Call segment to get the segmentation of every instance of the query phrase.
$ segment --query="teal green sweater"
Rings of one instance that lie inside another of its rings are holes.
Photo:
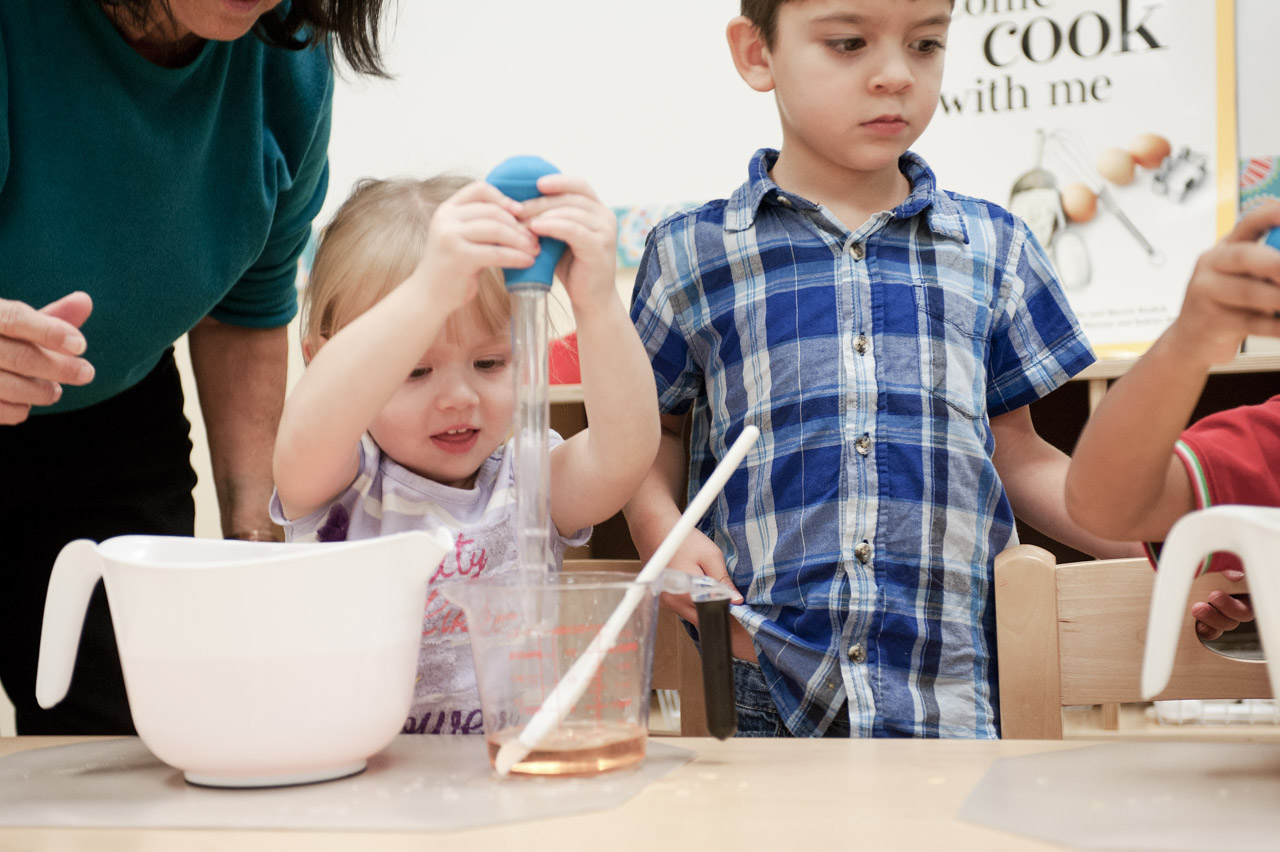
[[[91,294],[95,309],[83,328],[97,376],[87,387],[66,387],[59,403],[35,413],[81,408],[115,395],[144,377],[170,345],[204,316],[246,327],[278,327],[296,313],[295,268],[327,189],[327,158],[333,78],[325,50],[293,51],[267,47],[251,34],[233,42],[208,42],[190,65],[172,70],[150,64],[128,46],[94,0],[3,0],[0,4],[0,298],[21,300],[38,308],[78,288]]]

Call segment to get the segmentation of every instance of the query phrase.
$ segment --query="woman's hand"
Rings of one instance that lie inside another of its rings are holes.
[[[80,355],[86,350],[86,341],[79,329],[92,311],[92,302],[87,293],[76,291],[37,310],[22,302],[0,299],[0,424],[9,425],[26,421],[32,406],[53,404],[61,398],[63,384],[84,385],[94,378],[94,367]]]

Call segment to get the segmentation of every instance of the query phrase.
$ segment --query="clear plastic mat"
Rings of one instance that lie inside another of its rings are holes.
[[[1154,852],[1204,852],[1210,850],[1273,852],[1280,847],[1280,744],[1249,742],[1123,742],[996,760],[963,804],[957,816],[967,821],[1080,849],[1147,850]]]
[[[619,806],[647,786],[693,758],[691,751],[649,740],[647,757],[638,767],[588,778],[500,779],[490,770],[484,737],[399,736],[387,749],[371,758],[365,772],[347,778],[303,786],[244,790],[200,788],[184,782],[181,772],[158,761],[136,738],[81,743],[23,751],[0,758],[0,825],[12,827],[104,827],[450,831],[604,810]]]

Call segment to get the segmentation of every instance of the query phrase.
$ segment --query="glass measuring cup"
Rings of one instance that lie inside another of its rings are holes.
[[[466,612],[491,764],[503,746],[519,736],[535,715],[564,694],[556,688],[580,657],[599,652],[599,661],[579,698],[569,707],[552,708],[560,721],[509,769],[512,774],[540,776],[588,775],[635,765],[645,758],[659,594],[663,591],[705,598],[724,611],[723,638],[714,655],[704,642],[704,671],[710,671],[717,686],[708,691],[707,704],[733,715],[731,666],[728,649],[727,594],[718,583],[705,594],[692,589],[687,578],[673,588],[671,572],[644,583],[631,573],[612,571],[538,574],[523,571],[442,586],[440,592]],[[592,643],[629,594],[640,596],[612,642],[602,649]],[[716,735],[728,736],[737,722],[731,719]]]
[[[628,591],[637,586],[635,576],[622,572],[571,572],[542,575],[522,571],[443,586],[440,592],[466,612],[491,763],[504,742],[517,736],[567,671],[582,654]],[[653,652],[661,582],[642,584],[642,597],[598,667],[581,699],[568,711],[558,728],[510,770],[516,775],[585,775],[635,765],[643,759],[646,747]]]

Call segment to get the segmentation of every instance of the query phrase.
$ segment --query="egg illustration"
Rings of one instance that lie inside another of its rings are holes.
[[[1154,133],[1144,133],[1135,138],[1129,147],[1129,151],[1136,163],[1144,168],[1151,169],[1157,168],[1171,154],[1171,143],[1164,137]]]
[[[1133,181],[1135,172],[1135,164],[1134,157],[1127,151],[1112,146],[1101,151],[1096,160],[1097,171],[1106,180],[1116,185],[1122,186],[1127,185]]]
[[[1097,196],[1089,187],[1081,183],[1070,183],[1061,189],[1061,201],[1063,212],[1069,221],[1079,224],[1090,221],[1095,215],[1097,211]]]

